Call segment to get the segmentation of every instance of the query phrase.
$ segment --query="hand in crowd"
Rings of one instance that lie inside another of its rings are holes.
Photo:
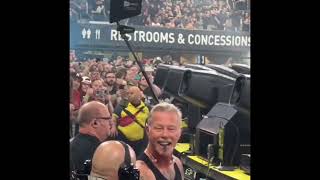
[[[113,120],[112,126],[110,130],[110,135],[111,137],[115,137],[119,134],[118,133],[116,126],[116,123],[114,121],[114,117]]]
[[[117,77],[116,82],[119,86],[122,85],[127,85],[127,82],[125,80],[118,78]]]
[[[94,90],[92,88],[88,88],[86,94],[86,96],[92,97],[94,93]]]
[[[127,94],[127,91],[124,89],[119,89],[116,93],[118,97],[123,98],[125,98]]]
[[[105,97],[106,102],[110,102],[111,100],[111,95],[109,94],[108,93]]]

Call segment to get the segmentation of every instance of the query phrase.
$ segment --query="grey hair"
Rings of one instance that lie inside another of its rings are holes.
[[[81,106],[78,113],[77,121],[82,128],[85,124],[88,124],[95,118],[97,114],[99,114],[101,108],[108,108],[105,105],[100,102],[96,101],[90,101],[92,102],[88,102]]]
[[[178,120],[181,124],[182,116],[182,114],[180,110],[174,105],[166,102],[162,102],[156,105],[151,109],[147,124],[150,125],[152,122],[152,115],[156,112],[171,112],[176,113],[177,117],[178,115]]]

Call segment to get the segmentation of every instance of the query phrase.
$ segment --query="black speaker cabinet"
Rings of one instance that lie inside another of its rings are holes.
[[[196,134],[195,153],[200,156],[207,159],[207,148],[209,144],[212,144],[215,148],[214,154],[215,162],[220,162],[224,166],[235,166],[239,165],[240,159],[240,154],[250,154],[250,111],[245,110],[234,105],[223,103],[217,103],[209,112],[205,118],[199,123],[196,129]]]
[[[179,92],[182,87],[181,86],[183,78],[187,76],[184,74],[188,72],[188,70],[187,69],[177,66],[163,65],[159,65],[157,69],[157,71],[155,79],[155,84],[160,86],[163,90],[167,92],[171,95],[177,97],[179,97]]]
[[[232,89],[234,85],[235,79],[225,75],[223,75],[214,71],[196,70],[190,69],[189,72],[186,72],[182,82],[180,90],[179,95],[187,101],[199,107],[210,110],[217,102],[228,102],[231,95]]]
[[[211,64],[207,64],[206,67],[210,68],[217,71],[218,72],[225,75],[229,76],[233,78],[237,78],[239,75],[239,73],[232,69],[228,67],[223,65]]]
[[[156,73],[154,78],[154,82],[159,88],[163,89],[166,81],[168,77],[168,73],[170,69],[170,66],[169,65],[159,64],[157,68]]]

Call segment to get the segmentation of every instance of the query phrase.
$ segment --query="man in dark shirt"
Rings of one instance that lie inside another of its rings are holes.
[[[117,95],[118,88],[117,86],[115,73],[111,71],[112,72],[107,72],[106,75],[105,84],[107,88],[108,92],[109,96],[110,94],[110,99],[112,103],[113,107],[116,107],[117,103],[116,101],[118,96]]]
[[[78,116],[78,122],[80,126],[79,130],[79,134],[70,142],[70,171],[77,170],[82,170],[84,162],[89,159],[92,159],[94,152],[100,143],[104,141],[109,136],[110,132],[110,127],[112,126],[111,115],[109,112],[107,107],[103,104],[99,102],[95,101],[90,102],[85,104],[80,108]]]
[[[142,76],[138,84],[139,89],[143,92],[144,96],[144,99],[147,104],[152,105],[157,104],[156,100],[153,98],[152,91],[147,82],[144,76]],[[154,92],[157,97],[158,98],[161,94],[161,90],[158,86],[153,83],[153,79],[154,79],[153,75],[148,72],[148,76],[151,84],[152,84],[153,88],[152,86]]]
[[[107,72],[106,75],[105,84],[106,84],[110,95],[112,95],[116,94],[116,93],[118,89],[116,85],[116,78],[115,73],[111,71],[112,72]]]

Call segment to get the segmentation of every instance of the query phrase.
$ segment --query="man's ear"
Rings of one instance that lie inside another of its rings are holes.
[[[95,119],[93,120],[92,120],[90,124],[93,128],[97,128],[98,124],[96,119]]]
[[[180,138],[182,134],[182,128],[180,128],[180,132],[178,136],[179,138],[177,139],[181,139]]]
[[[148,136],[149,134],[149,129],[150,131],[149,127],[150,128],[148,124],[148,122],[145,127],[146,133]]]

